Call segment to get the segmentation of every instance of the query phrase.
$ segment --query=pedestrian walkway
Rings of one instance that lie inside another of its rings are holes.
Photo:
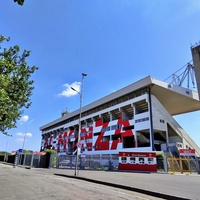
[[[108,171],[100,171],[80,170],[77,176],[74,175],[74,170],[66,169],[51,169],[54,175],[67,177],[68,178],[72,178],[81,179],[85,181],[89,181],[94,183],[106,185],[133,191],[138,192],[160,198],[173,200],[174,199],[182,199],[182,200],[186,199],[199,200],[200,194],[200,175],[196,174],[188,175],[183,174],[175,175],[156,173],[136,173],[130,172]]]

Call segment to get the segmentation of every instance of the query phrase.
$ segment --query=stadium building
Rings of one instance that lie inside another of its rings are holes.
[[[119,155],[119,152],[151,152],[158,151],[169,152],[172,154],[182,153],[186,150],[194,156],[200,157],[200,148],[175,120],[173,116],[200,110],[200,104],[198,92],[173,84],[158,80],[148,76],[136,82],[106,96],[82,108],[80,132],[80,154],[89,155]],[[62,154],[72,155],[76,154],[77,148],[80,110],[69,113],[63,113],[61,117],[41,127],[42,135],[41,150],[49,149],[53,149]],[[194,61],[194,66],[197,72],[196,74],[198,89],[199,87],[198,82],[200,75],[198,75],[200,67],[199,62],[200,55],[198,53],[200,48],[199,46],[192,49],[192,53]]]

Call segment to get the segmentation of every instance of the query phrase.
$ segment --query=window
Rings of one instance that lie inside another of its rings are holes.
[[[148,164],[153,164],[154,162],[153,163],[153,158],[148,158]]]
[[[102,141],[110,141],[110,136],[103,136]]]
[[[70,138],[70,140],[74,138],[74,135],[72,135],[68,138]]]
[[[136,123],[147,121],[149,120],[149,117],[145,117],[147,118],[143,118],[141,119],[135,120],[135,124]]]
[[[131,130],[134,129],[134,125],[126,127],[123,127],[123,131],[127,130]]]
[[[130,163],[135,164],[136,162],[136,158],[134,157],[130,157]]]
[[[98,133],[94,133],[94,136],[96,136],[100,135],[100,132],[96,132]]]
[[[102,128],[101,132],[102,131],[103,132],[110,131],[110,126]]]
[[[139,158],[139,162],[140,164],[144,164],[144,158]]]
[[[117,125],[112,125],[111,128],[111,130],[116,130],[117,129]]]
[[[121,129],[122,125],[120,124],[116,124],[118,125],[113,125],[111,126],[111,130]]]
[[[85,137],[86,133],[87,132],[83,132],[80,134],[81,137]]]
[[[125,157],[121,157],[121,161],[122,163],[126,163],[127,162],[127,158]]]
[[[121,134],[116,134],[111,136],[112,139],[110,140],[120,140],[121,138]]]

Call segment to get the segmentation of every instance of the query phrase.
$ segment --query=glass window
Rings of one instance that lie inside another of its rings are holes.
[[[111,140],[120,140],[121,138],[121,134],[116,134],[111,136]]]
[[[103,136],[102,141],[110,141],[110,136]]]
[[[153,158],[148,158],[148,164],[153,164]]]
[[[136,158],[134,157],[130,157],[130,163],[135,164],[136,162]]]
[[[140,164],[144,164],[144,158],[139,158],[139,162]]]
[[[82,137],[83,137],[87,134],[84,132],[79,135]]]
[[[111,130],[116,130],[117,129],[117,125],[112,125],[111,128]]]
[[[94,136],[96,136],[100,135],[100,132],[96,132],[98,133],[94,133]]]
[[[127,157],[121,157],[121,159],[122,163],[126,163],[127,161]]]
[[[110,127],[109,125],[106,129],[106,131],[110,131]]]

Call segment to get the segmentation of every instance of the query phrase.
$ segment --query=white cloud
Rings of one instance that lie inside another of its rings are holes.
[[[15,141],[19,143],[23,143],[24,141],[24,137],[25,133],[24,133],[19,132],[15,134],[19,137],[17,138],[16,139]],[[32,134],[30,133],[26,133],[26,137],[25,142],[29,141],[28,140],[27,138],[30,137],[32,137]]]
[[[20,121],[21,123],[24,122],[28,121],[29,117],[28,115],[25,115],[21,117]]]
[[[24,136],[24,133],[18,132],[20,133],[16,133],[16,135],[22,137],[20,136]]]
[[[26,133],[26,137],[32,137],[32,134],[30,133]]]
[[[69,84],[67,83],[62,86],[66,87],[67,88],[63,90],[62,93],[59,94],[59,96],[63,96],[68,97],[73,96],[77,94],[77,92],[81,92],[80,91],[81,82],[75,82],[71,84]],[[72,88],[71,90],[71,87],[75,89],[76,90],[75,92]]]
[[[18,133],[15,134],[20,137],[24,137],[25,133],[18,132]],[[26,133],[26,137],[32,137],[32,134],[30,133]]]

